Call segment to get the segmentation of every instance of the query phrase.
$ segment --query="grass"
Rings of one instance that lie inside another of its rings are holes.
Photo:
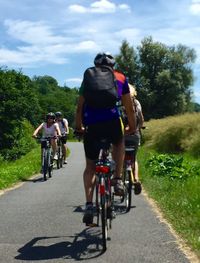
[[[13,186],[16,182],[22,181],[29,178],[33,175],[39,172],[41,168],[40,159],[40,146],[36,147],[38,148],[35,148],[30,152],[28,154],[17,160],[12,162],[4,162],[0,163],[0,190]]]
[[[150,167],[148,160],[151,158],[152,154],[156,154],[155,151],[151,151],[147,148],[143,146],[140,150],[138,156],[142,181],[145,189],[150,197],[154,199],[160,208],[164,215],[167,220],[171,223],[173,227],[177,232],[186,242],[200,258],[200,175],[200,165],[198,161],[188,155],[183,155],[185,163],[189,163],[191,167],[191,173],[186,177],[182,177],[182,179],[171,176],[169,174],[160,176],[153,173],[153,167]],[[156,171],[158,171],[158,167],[156,167]],[[160,169],[163,169],[161,165]],[[192,169],[193,166],[196,169]]]
[[[23,181],[29,178],[33,175],[39,173],[41,168],[41,159],[40,155],[41,153],[40,149],[40,145],[39,145],[26,155],[19,159],[15,161],[11,162],[1,162],[0,165],[0,190],[2,190],[12,186],[17,183],[21,181]],[[71,150],[67,149],[67,155],[69,155],[70,151]]]

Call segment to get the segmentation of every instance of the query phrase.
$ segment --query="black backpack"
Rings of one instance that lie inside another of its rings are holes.
[[[87,69],[84,74],[83,82],[84,88],[83,95],[85,99],[86,104],[91,107],[94,108],[114,108],[118,99],[117,84],[112,68],[111,68],[107,66],[99,66],[97,67],[92,67]]]

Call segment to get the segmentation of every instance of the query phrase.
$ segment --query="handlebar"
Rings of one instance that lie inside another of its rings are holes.
[[[32,136],[33,138],[39,141],[43,141],[47,140],[56,139],[60,137],[61,136],[54,136],[44,137],[36,136]]]
[[[84,133],[82,132],[80,132],[76,130],[74,130],[73,135],[73,137],[78,139],[79,143],[83,138]]]

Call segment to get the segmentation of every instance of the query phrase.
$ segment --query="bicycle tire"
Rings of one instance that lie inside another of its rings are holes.
[[[60,169],[60,146],[58,146],[57,153],[57,158],[56,162],[57,166],[57,169]]]
[[[102,235],[102,239],[103,251],[106,251],[107,247],[107,238],[108,234],[107,219],[107,208],[105,200],[105,196],[101,196],[101,215]]]
[[[126,172],[127,179],[126,177],[127,186],[127,190],[128,196],[126,197],[128,197],[126,209],[126,212],[129,212],[131,207],[132,199],[132,173],[131,175],[132,171],[128,170]]]
[[[42,168],[44,181],[48,180],[47,179],[48,164],[48,160],[47,149],[43,148],[43,153]]]
[[[51,149],[48,149],[48,175],[50,179],[52,176],[53,165],[51,153]]]
[[[63,160],[64,162],[63,157],[62,146],[60,146],[60,168],[64,167],[63,166]]]
[[[100,207],[99,192],[99,185],[100,184],[96,183],[96,204],[95,202],[96,206],[96,212],[97,222],[97,226],[99,226],[99,222],[100,212]]]
[[[112,195],[111,188],[111,184],[110,179],[107,178],[106,180],[107,180],[106,186],[107,186],[106,192],[106,196],[107,210],[106,209],[107,213],[107,228],[109,225],[109,229],[113,228],[112,227],[112,221],[114,214],[113,204],[114,202],[114,195]],[[108,216],[108,210],[110,214]]]

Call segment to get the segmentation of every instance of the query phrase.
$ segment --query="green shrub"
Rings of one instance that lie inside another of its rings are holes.
[[[15,160],[19,158],[24,155],[30,151],[35,147],[36,147],[36,142],[32,139],[33,128],[29,121],[25,120],[23,121],[22,121],[20,126],[16,126],[14,132],[12,133],[16,136],[15,137],[13,141],[12,147],[8,149],[3,149],[1,152],[2,157],[3,155],[4,160]]]
[[[185,179],[189,176],[193,176],[199,174],[200,176],[200,165],[191,166],[190,162],[186,161],[182,156],[163,154],[153,154],[146,162],[146,167],[153,176],[166,176],[170,178],[171,179]]]

